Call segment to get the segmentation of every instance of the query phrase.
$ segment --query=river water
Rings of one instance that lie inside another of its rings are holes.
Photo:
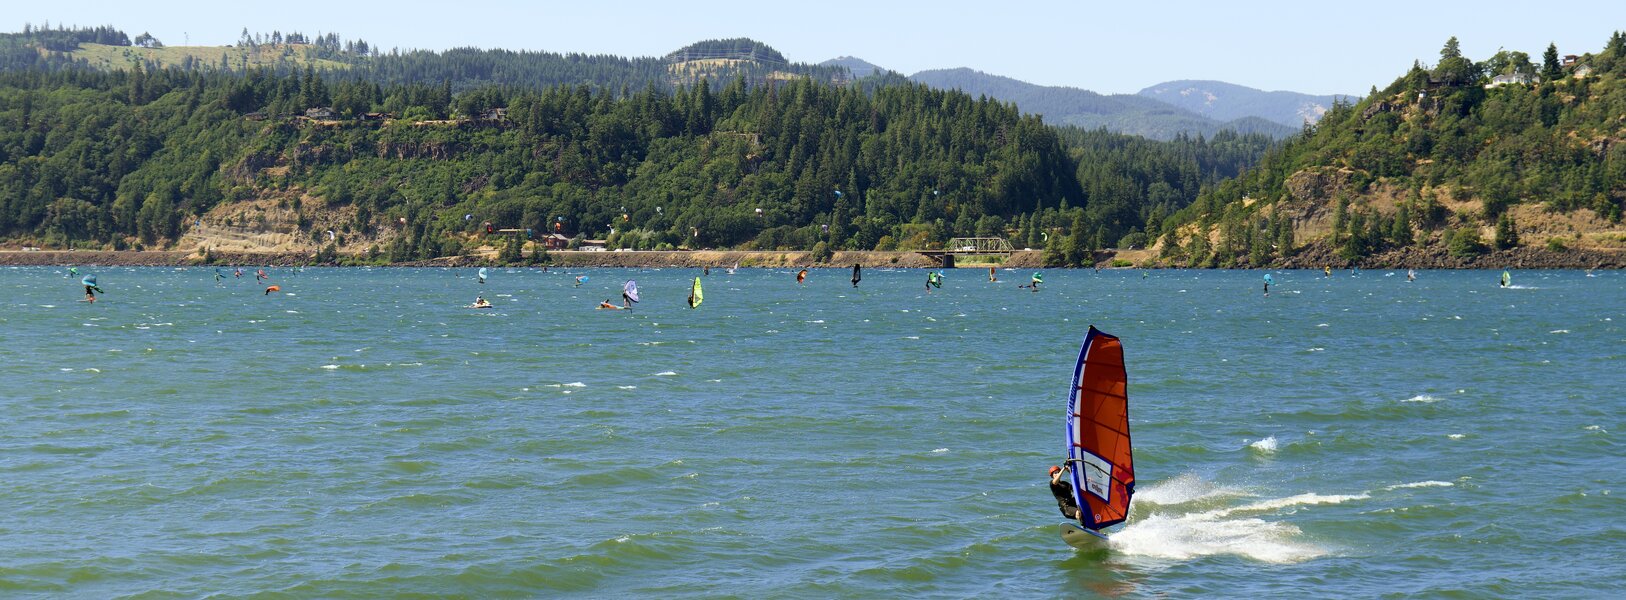
[[[216,282],[213,269],[92,268],[106,294],[90,305],[64,268],[0,269],[0,595],[66,597],[227,597],[267,593],[318,598],[427,596],[894,597],[1518,596],[1587,598],[1619,589],[1626,572],[1626,448],[1626,274],[1519,270],[1506,290],[1493,272],[1345,272],[1278,271],[1269,298],[1256,271],[1047,271],[1039,293],[1017,288],[1029,272],[949,270],[943,288],[925,292],[925,271],[869,269],[856,290],[844,269],[814,269],[803,285],[787,270],[711,271],[698,310],[683,302],[696,270],[494,270],[482,285],[472,269],[270,269],[272,295],[248,273]],[[1061,543],[1044,471],[1062,457],[1064,400],[1078,346],[1090,324],[1124,339],[1139,490],[1127,525],[1103,552],[1076,552]],[[632,311],[594,310],[631,277],[644,298]],[[479,293],[497,304],[491,311],[463,308]]]

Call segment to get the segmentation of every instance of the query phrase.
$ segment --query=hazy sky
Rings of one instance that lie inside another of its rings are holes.
[[[647,2],[635,0],[425,2],[421,1],[285,0],[242,2],[191,0],[6,2],[0,28],[18,32],[25,24],[113,25],[134,36],[146,30],[168,45],[222,45],[234,43],[245,26],[251,31],[334,32],[384,48],[444,49],[463,46],[657,57],[696,40],[748,36],[778,49],[792,61],[813,63],[848,54],[906,74],[927,69],[965,67],[1045,85],[1066,85],[1107,93],[1131,93],[1150,85],[1174,79],[1215,79],[1262,89],[1363,95],[1372,85],[1385,86],[1418,59],[1432,64],[1447,37],[1456,35],[1466,56],[1481,61],[1502,47],[1529,52],[1536,60],[1550,41],[1564,54],[1599,51],[1614,29],[1626,29],[1626,0],[1536,2],[1424,0],[1270,1],[968,2],[953,0],[914,3],[838,0],[799,2],[708,0]]]

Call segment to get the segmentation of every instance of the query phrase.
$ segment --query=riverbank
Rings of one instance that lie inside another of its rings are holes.
[[[815,264],[809,251],[701,251],[549,251],[545,265],[564,268],[724,268],[732,266],[764,268],[819,267],[852,267],[934,268],[940,266],[936,259],[914,252],[838,251],[828,263]],[[1345,268],[1356,266],[1365,269],[1407,268],[1428,269],[1626,269],[1626,250],[1518,248],[1465,257],[1450,256],[1443,248],[1407,248],[1395,250],[1351,262],[1318,245],[1311,245],[1288,259],[1277,261],[1268,268]],[[236,265],[293,266],[311,264],[311,254],[300,252],[260,253],[238,252],[212,252],[207,258],[195,252],[171,251],[130,251],[0,250],[0,266],[58,266],[81,265],[137,266],[221,266]],[[977,262],[963,258],[955,266],[966,269],[982,269],[992,266],[1028,269],[1044,267],[1042,251],[1018,251],[997,263]],[[444,267],[497,266],[494,252],[398,263],[389,266]],[[1104,266],[1117,262],[1140,268],[1163,268],[1173,266],[1157,262],[1151,250],[1117,252],[1103,251],[1095,257]],[[350,257],[332,265],[353,263],[361,257]]]

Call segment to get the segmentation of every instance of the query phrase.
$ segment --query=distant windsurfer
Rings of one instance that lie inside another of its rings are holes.
[[[989,282],[997,282],[996,270],[995,267],[989,267]]]
[[[1324,268],[1324,276],[1326,277],[1330,277],[1331,275],[1331,270],[1330,265],[1325,265]]]
[[[256,269],[256,279],[257,283],[263,283],[268,277],[263,269]]]
[[[574,283],[574,287],[580,287],[583,282],[586,278],[583,274],[575,277]]]
[[[1029,285],[1018,287],[1025,287],[1030,288],[1032,292],[1037,292],[1040,286],[1043,282],[1042,273],[1036,272],[1032,274]]]
[[[1407,282],[1411,282],[1415,281],[1416,277],[1416,272],[1412,269],[1408,269],[1407,276]]]
[[[1081,517],[1079,507],[1074,497],[1072,486],[1067,482],[1062,481],[1062,476],[1068,471],[1058,466],[1053,466],[1049,468],[1050,482],[1050,489],[1057,502],[1062,514],[1069,519],[1077,520]]]
[[[853,287],[857,288],[862,278],[861,271],[861,265],[855,263],[852,271],[851,282]]]
[[[796,277],[798,284],[802,284],[805,280],[808,273],[808,269],[804,269],[800,270]]]

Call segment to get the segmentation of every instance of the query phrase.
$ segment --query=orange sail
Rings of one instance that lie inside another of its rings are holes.
[[[1066,438],[1071,481],[1075,497],[1080,503],[1080,521],[1088,530],[1099,530],[1122,522],[1126,519],[1135,481],[1127,409],[1127,377],[1121,343],[1117,337],[1102,332],[1091,326],[1081,349],[1068,401]]]

